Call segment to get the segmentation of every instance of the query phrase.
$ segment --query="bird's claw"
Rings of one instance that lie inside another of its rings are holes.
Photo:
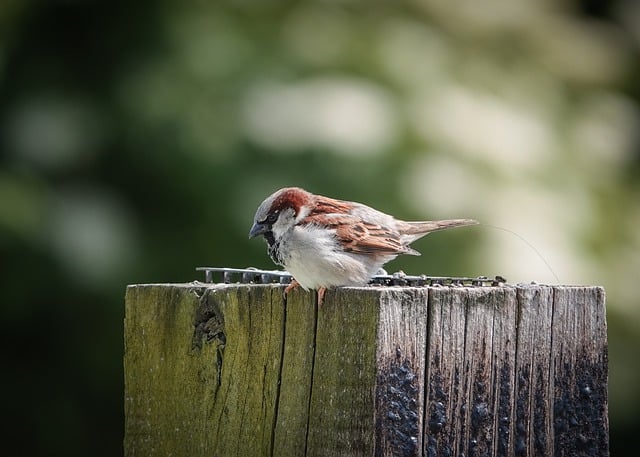
[[[299,287],[299,283],[294,279],[291,280],[291,281],[286,287],[283,292],[283,297],[286,301],[287,295],[291,290],[292,290],[298,287]]]
[[[299,287],[299,283],[294,279],[292,279],[292,280],[285,288],[283,292],[283,299],[286,300],[287,298],[287,294],[292,290],[298,287]],[[322,287],[317,290],[318,296],[318,304],[319,308],[323,304],[326,291],[326,287]]]

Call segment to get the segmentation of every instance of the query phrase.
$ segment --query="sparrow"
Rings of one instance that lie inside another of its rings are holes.
[[[318,291],[318,302],[321,306],[327,288],[342,286],[359,286],[367,284],[383,265],[402,254],[422,255],[410,247],[411,243],[432,232],[449,228],[478,224],[474,219],[458,219],[434,221],[404,221],[360,203],[340,200],[313,194],[299,187],[287,187],[277,191],[265,199],[257,209],[249,235],[249,239],[262,235],[268,244],[268,253],[273,262],[284,267],[293,277],[293,281],[285,288],[284,295],[299,285],[305,290],[314,289]]]

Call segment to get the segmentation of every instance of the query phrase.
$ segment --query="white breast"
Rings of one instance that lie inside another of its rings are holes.
[[[340,247],[335,238],[335,233],[324,228],[309,226],[302,228],[297,226],[284,234],[280,246],[285,267],[304,289],[316,289],[322,287],[329,287],[351,285],[365,285],[383,264],[396,257],[395,256],[375,257],[366,255],[346,253]]]

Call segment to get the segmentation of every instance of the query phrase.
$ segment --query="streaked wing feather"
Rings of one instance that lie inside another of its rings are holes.
[[[302,221],[302,223],[323,226],[335,231],[337,240],[341,243],[346,252],[375,255],[390,255],[407,254],[420,255],[417,251],[403,245],[399,234],[394,231],[376,224],[365,222],[358,217],[343,213],[321,213],[317,211],[312,213]]]
[[[311,211],[309,217],[330,215],[339,216],[349,213],[355,205],[351,202],[334,199],[322,196],[316,195],[314,200],[315,205]]]

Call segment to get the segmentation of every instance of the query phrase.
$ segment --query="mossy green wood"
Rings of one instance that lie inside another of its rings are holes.
[[[284,305],[280,287],[204,287],[185,285],[130,286],[127,290],[125,328],[125,412],[126,418],[125,455],[270,455],[272,450],[275,409],[277,402],[282,343]],[[208,345],[196,340],[195,321],[203,306],[210,308],[223,320],[224,338]]]
[[[274,435],[273,456],[304,456],[307,448],[308,426],[315,348],[315,339],[317,312],[317,305],[314,293],[309,293],[296,289],[289,293],[284,316],[284,350],[282,356],[282,366],[280,376],[281,384]]]
[[[126,425],[124,445],[125,456],[204,455],[209,444],[208,437],[214,423],[209,410],[219,381],[215,364],[210,362],[216,359],[216,345],[207,345],[195,351],[192,346],[194,315],[200,304],[199,288],[181,285],[146,285],[129,287],[126,294],[125,341],[124,361],[125,369],[125,407]]]
[[[313,374],[307,448],[309,456],[373,456],[374,422],[374,400],[373,389],[376,373],[376,341],[379,312],[379,292],[365,289],[344,289],[339,292],[328,291],[323,304],[318,310],[315,356]]]
[[[330,291],[324,305],[318,310],[315,294],[297,290],[289,294],[285,307],[280,286],[226,286],[151,285],[128,287],[126,301],[125,338],[126,415],[125,455],[283,455],[370,455],[373,448],[377,333],[380,290],[345,290],[338,294]]]
[[[210,413],[213,424],[209,431],[210,441],[205,455],[271,455],[275,411],[279,389],[278,385],[283,344],[284,304],[280,290],[274,287],[235,286],[231,288],[208,288],[206,300],[220,310],[224,324],[225,346],[222,359],[220,385],[214,398]]]

